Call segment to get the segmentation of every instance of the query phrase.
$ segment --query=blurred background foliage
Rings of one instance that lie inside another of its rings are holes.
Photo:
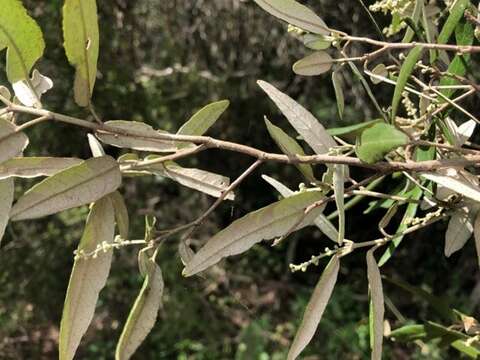
[[[229,99],[232,105],[210,132],[212,136],[235,141],[272,151],[278,151],[267,135],[263,120],[263,114],[293,134],[286,122],[257,87],[255,81],[260,78],[274,83],[309,108],[327,128],[375,118],[376,114],[358,80],[347,71],[341,73],[348,106],[343,122],[338,119],[334,95],[329,76],[306,78],[294,76],[290,65],[307,52],[300,41],[287,33],[286,26],[265,13],[251,1],[237,0],[113,0],[99,2],[101,37],[101,51],[94,103],[102,118],[142,121],[173,132],[198,109],[211,101]],[[236,359],[283,359],[323,265],[306,273],[290,274],[287,264],[301,262],[322,251],[329,241],[311,228],[293,236],[278,248],[263,244],[208,271],[205,278],[182,279],[176,242],[164,244],[159,260],[166,282],[164,305],[155,328],[134,357],[138,359]],[[87,208],[80,208],[38,221],[10,224],[0,252],[0,359],[53,359],[56,355],[58,328],[74,251],[81,235]],[[382,271],[389,278],[399,278],[449,300],[451,304],[465,313],[478,314],[480,279],[472,244],[447,260],[443,255],[443,235],[446,224],[438,224],[407,239]],[[345,258],[338,284],[316,336],[303,359],[369,359],[367,282],[363,253]],[[111,359],[124,321],[141,285],[134,248],[116,251],[110,278],[101,295],[95,318],[78,352],[78,359]],[[154,214],[162,228],[194,219],[211,204],[212,198],[155,178],[126,179],[122,190],[127,200],[132,220],[132,238],[142,237],[144,214]],[[58,112],[84,117],[90,116],[74,105],[72,93],[73,71],[66,61],[61,43],[61,0],[23,0],[24,4],[43,29],[47,46],[45,55],[37,68],[55,81],[55,87],[43,99],[47,107]],[[277,196],[260,178],[261,173],[272,175],[295,187],[302,180],[294,167],[266,164],[242,184],[235,203],[225,203],[195,235],[200,243],[239,216],[275,200]],[[58,124],[45,124],[29,131],[31,142],[27,154],[90,157],[85,131]],[[306,3],[319,13],[330,26],[357,35],[377,37],[375,30],[358,1],[311,0]],[[386,316],[393,328],[409,323],[440,319],[424,301],[386,282],[384,286],[388,299]],[[386,341],[385,359],[450,359],[459,357],[458,353],[442,349],[435,342],[403,344]],[[250,159],[230,153],[208,150],[189,163],[233,178],[249,165]],[[374,237],[380,213],[362,214],[369,202],[364,202],[348,214],[348,233],[353,240],[368,240]],[[380,101],[389,98],[391,89],[380,84],[376,89]],[[19,194],[32,184],[17,182]],[[109,148],[108,152],[115,156],[120,154],[119,149]],[[376,15],[381,25],[389,21]],[[384,187],[396,186],[388,181]]]

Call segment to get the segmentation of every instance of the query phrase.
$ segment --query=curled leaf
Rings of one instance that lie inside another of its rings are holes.
[[[25,80],[21,80],[16,82],[12,84],[13,89],[17,98],[23,105],[28,106],[41,106],[40,100],[42,95],[53,87],[53,81],[49,77],[42,75],[39,71],[35,69],[29,82]]]

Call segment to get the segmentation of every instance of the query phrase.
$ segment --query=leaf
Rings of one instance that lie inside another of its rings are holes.
[[[0,164],[0,179],[4,179],[9,177],[32,178],[43,176],[51,176],[72,166],[82,163],[82,160],[74,158],[36,157],[15,157]]]
[[[327,132],[332,136],[356,135],[360,134],[364,130],[371,127],[371,126],[376,124],[382,122],[382,119],[374,119],[376,120],[372,120],[364,122],[343,127],[333,128],[327,129]]]
[[[75,102],[80,106],[85,107],[89,105],[95,83],[97,71],[97,63],[99,52],[99,31],[97,15],[97,6],[95,0],[65,0],[63,8],[63,25],[64,46],[68,60],[72,66],[76,69],[74,85],[74,92]]]
[[[375,84],[375,85],[380,83],[383,81],[382,78],[387,78],[389,73],[386,67],[383,63],[380,63],[373,68],[371,72],[373,74],[378,76],[380,77],[375,77],[371,75],[370,78],[373,84]]]
[[[102,142],[120,148],[128,148],[141,151],[160,152],[173,152],[178,150],[173,141],[157,139],[154,137],[163,132],[155,130],[149,125],[141,122],[118,120],[113,120],[105,123],[108,127],[112,127],[118,130],[119,133],[111,133],[100,130],[95,133],[96,137]],[[130,133],[127,136],[126,132]]]
[[[400,146],[408,144],[408,136],[391,125],[383,123],[378,123],[367,129],[362,132],[361,136],[357,138],[357,143],[355,149],[358,158],[364,162],[369,163],[374,163],[379,161],[392,150]]]
[[[30,17],[20,1],[16,0],[2,0],[2,9],[0,12],[0,51],[7,48],[7,55],[6,71],[9,82],[13,84],[18,81],[28,79],[30,71],[34,64],[43,54],[45,46],[41,30],[33,18]]]
[[[329,29],[322,19],[315,14],[312,10],[294,0],[254,0],[260,7],[272,15],[288,23],[296,26],[302,29],[316,34],[327,35],[330,33]]]
[[[128,360],[134,353],[152,329],[156,321],[157,316],[162,300],[164,285],[161,269],[152,258],[144,259],[145,267],[147,272],[141,289],[130,312],[117,345],[115,356],[115,360]]]
[[[312,114],[299,104],[287,95],[283,93],[267,82],[259,80],[257,83],[267,94],[285,116],[290,123],[316,153],[321,154],[327,153],[329,149],[337,145],[333,138],[328,134],[324,128]]]
[[[415,6],[411,18],[413,26],[417,25],[421,15],[424,4],[424,0],[415,0]],[[408,27],[402,40],[403,43],[407,43],[411,42],[415,34],[415,31],[411,28],[413,27]]]
[[[178,131],[177,134],[182,135],[203,135],[218,119],[228,107],[230,103],[228,100],[221,100],[207,105],[194,114]]]
[[[64,305],[60,328],[59,349],[59,360],[69,360],[73,358],[80,342],[87,329],[93,317],[99,293],[105,285],[110,269],[112,257],[111,249],[105,252],[101,250],[96,257],[87,257],[78,254],[75,260],[70,278]],[[88,254],[94,251],[103,243],[112,243],[114,234],[114,210],[108,197],[105,197],[94,203],[87,220],[84,232],[77,251]]]
[[[270,135],[282,152],[291,157],[295,157],[297,155],[304,156],[305,154],[301,146],[294,139],[284,132],[281,128],[274,125],[265,117],[265,121],[268,131]],[[315,182],[315,178],[313,172],[313,170],[310,164],[297,164],[295,165],[299,170],[305,177],[305,178],[311,182]]]
[[[286,198],[291,196],[295,194],[296,193],[283,184],[275,179],[266,175],[262,175],[262,179],[264,180],[271,185],[274,189],[278,191],[282,197]]]
[[[474,229],[474,225],[473,223],[475,218],[472,216],[477,213],[475,212],[466,207],[461,208],[454,212],[449,221],[446,233],[445,234],[445,247],[444,252],[446,257],[450,257],[453,253],[461,249],[466,243],[472,235]]]
[[[316,191],[307,191],[276,202],[258,210],[250,213],[237,220],[211,238],[194,256],[192,260],[187,264],[183,272],[184,276],[191,276],[206,269],[210,266],[215,264],[223,258],[245,252],[257,243],[280,236],[284,235],[294,226],[299,222],[304,215],[304,209],[324,197],[323,193]],[[315,217],[324,209],[318,208],[310,212],[298,225],[294,230],[298,230],[310,224]]]
[[[424,178],[440,185],[444,187],[452,190],[456,193],[463,195],[475,201],[480,202],[480,189],[477,184],[474,184],[455,170],[456,169],[447,169],[444,173],[436,172],[426,172],[420,173],[420,176]]]
[[[330,70],[333,64],[333,60],[327,52],[323,51],[318,51],[313,53],[294,63],[292,67],[293,72],[298,75],[309,76],[315,76],[320,75]]]
[[[457,0],[453,6],[450,11],[450,14],[445,23],[437,39],[437,44],[446,44],[451,36],[460,20],[464,17],[464,13],[466,9],[470,4],[470,0]]]
[[[306,308],[302,322],[293,341],[286,360],[295,360],[312,339],[321,320],[324,311],[327,305],[337,280],[340,264],[339,258],[337,256],[333,256],[324,271],[320,279]]]
[[[395,87],[394,94],[392,101],[392,113],[391,118],[395,119],[398,109],[399,104],[402,97],[402,94],[407,83],[408,79],[412,73],[419,58],[422,52],[423,48],[420,46],[416,46],[410,51],[403,64],[400,70],[399,77],[398,75],[397,83]]]
[[[129,239],[129,217],[128,210],[126,206],[125,201],[122,195],[117,191],[115,191],[109,195],[111,201],[114,209],[115,214],[115,218],[119,233],[122,239]]]
[[[333,71],[332,74],[332,81],[334,89],[337,104],[337,108],[340,119],[343,119],[343,115],[344,111],[345,103],[344,95],[342,86],[338,71]]]
[[[457,136],[458,134],[458,145],[463,145],[473,134],[475,130],[476,126],[476,122],[473,120],[468,120],[459,126],[458,129]]]
[[[372,340],[372,360],[382,358],[383,329],[384,315],[384,305],[383,290],[380,272],[373,254],[375,247],[367,252],[367,270],[371,301],[373,309],[372,313],[373,317],[372,321],[373,327],[373,333],[369,333]]]
[[[38,70],[34,69],[30,81],[25,80],[21,80],[14,83],[12,85],[15,95],[22,104],[30,107],[35,106],[40,107],[41,105],[40,100],[42,95],[49,90],[53,88],[53,81],[48,77],[41,74]]]
[[[16,132],[16,126],[10,122],[4,119],[0,118],[0,164],[22,153],[27,146],[29,142],[28,137],[22,132]]]
[[[90,149],[93,157],[98,157],[105,156],[106,154],[100,142],[91,134],[87,134],[87,137]]]
[[[330,47],[332,42],[332,41],[327,38],[326,37],[308,33],[304,35],[303,36],[303,44],[308,48],[312,50],[324,50]]]
[[[169,178],[187,187],[204,193],[214,197],[220,197],[230,184],[230,179],[222,175],[195,168],[184,168],[175,163],[170,161],[164,163],[152,165],[145,169],[153,172],[157,175]],[[235,195],[232,191],[225,198],[229,200],[234,200]],[[156,157],[148,157],[148,159],[153,159]]]
[[[345,172],[348,168],[344,165],[335,164],[333,167],[334,170],[333,175],[333,180],[335,201],[337,206],[339,227],[337,241],[339,245],[342,245],[345,235],[345,219],[344,196],[344,192]]]
[[[16,203],[13,207],[11,213],[11,219],[14,221],[36,218],[56,213],[71,208],[91,203],[116,190],[121,183],[121,174],[117,162],[112,158],[108,156],[104,156],[87,160],[79,164],[68,168],[48,178],[37,184],[25,193]]]
[[[474,225],[474,236],[476,249],[478,260],[479,268],[480,266],[480,213],[478,214],[477,214]]]
[[[6,227],[8,223],[10,212],[12,205],[14,194],[14,182],[12,178],[7,178],[9,179],[4,179],[0,180],[0,244],[4,235]]]
[[[427,332],[424,325],[416,324],[411,325],[406,325],[396,329],[391,332],[388,337],[396,341],[402,341],[409,342],[427,337]]]

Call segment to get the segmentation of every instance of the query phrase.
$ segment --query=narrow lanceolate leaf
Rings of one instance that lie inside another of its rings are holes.
[[[4,119],[0,119],[0,163],[10,159],[20,154],[27,146],[29,142],[28,137],[24,133],[20,132],[16,132],[16,126],[10,122]]]
[[[380,360],[382,357],[383,331],[384,313],[384,304],[383,291],[380,272],[377,264],[373,255],[374,249],[367,251],[367,271],[370,293],[370,297],[373,309],[372,314],[374,318],[370,320],[373,326],[373,333],[370,333],[370,338],[374,341],[371,341],[372,345],[372,351],[371,360]]]
[[[106,154],[101,144],[94,135],[90,134],[87,134],[87,137],[90,149],[93,157],[100,157],[106,155]]]
[[[304,30],[317,34],[328,35],[330,32],[327,26],[323,20],[311,10],[298,2],[293,0],[254,0],[260,7],[272,15],[288,23],[296,26]]]
[[[82,159],[72,158],[35,157],[15,157],[0,164],[0,179],[4,179],[9,177],[32,178],[43,176],[51,176],[72,166],[82,163]]]
[[[36,61],[42,56],[45,45],[41,30],[35,21],[27,13],[20,0],[2,0],[1,4],[0,19],[0,51],[7,48],[7,62],[6,67],[8,80],[12,83],[22,80],[29,79],[29,73]]]
[[[228,100],[221,100],[207,105],[194,114],[178,131],[177,134],[182,135],[201,135],[205,134],[210,127],[214,124],[228,107],[230,103]]]
[[[11,207],[12,205],[14,193],[14,182],[12,178],[4,179],[0,180],[0,244],[3,237],[9,219]]]
[[[65,300],[60,328],[59,349],[59,360],[69,360],[73,358],[81,340],[89,326],[92,319],[99,294],[106,282],[110,269],[112,257],[112,250],[100,251],[96,257],[84,255],[94,252],[103,242],[108,243],[113,243],[114,231],[114,212],[112,204],[107,196],[94,203],[87,220],[83,236],[77,249],[79,253],[75,260],[70,279]]]
[[[105,123],[108,127],[112,127],[117,133],[113,133],[102,131],[97,131],[96,134],[97,138],[102,142],[116,147],[133,149],[135,150],[155,152],[174,152],[177,148],[172,141],[155,138],[157,136],[162,132],[153,129],[150,125],[139,122],[119,120],[113,120]]]
[[[294,100],[287,95],[283,93],[267,82],[259,80],[257,83],[267,94],[288,120],[295,129],[317,154],[323,154],[328,152],[330,148],[336,146],[336,143],[333,138],[327,133],[325,129],[312,114]]]
[[[191,276],[202,271],[226,257],[242,253],[246,251],[259,242],[284,235],[298,223],[298,226],[293,230],[297,230],[309,225],[322,209],[315,209],[305,216],[304,212],[306,208],[322,198],[324,196],[321,192],[315,191],[307,191],[279,201],[246,215],[235,221],[229,226],[218,233],[212,238],[195,254],[193,258],[186,266],[183,272],[184,276]]]
[[[395,87],[394,94],[392,101],[392,119],[395,119],[403,92],[409,78],[412,73],[419,58],[422,52],[423,48],[420,46],[416,46],[410,51],[403,64],[400,70],[399,77],[398,75],[397,83]]]
[[[123,329],[116,349],[115,360],[128,360],[134,353],[154,326],[161,303],[164,285],[161,269],[153,259],[149,258],[144,261],[146,276],[142,287],[139,294],[136,299]]]
[[[320,322],[331,295],[336,282],[340,265],[339,257],[334,256],[325,269],[316,287],[304,313],[303,319],[288,354],[287,360],[295,360],[312,339]]]
[[[81,106],[88,106],[93,90],[96,78],[97,70],[97,63],[99,51],[99,31],[97,13],[97,6],[95,0],[65,0],[63,11],[63,24],[64,46],[68,60],[76,69],[74,85],[74,95],[76,103]]]
[[[335,201],[337,206],[339,227],[337,241],[340,246],[342,244],[345,236],[345,218],[344,195],[344,188],[345,174],[346,166],[336,164],[335,166],[334,164],[333,180]]]
[[[464,177],[460,175],[455,176],[454,174],[448,172],[444,174],[437,172],[425,172],[420,174],[423,178],[433,181],[438,184],[455,192],[465,196],[473,200],[480,202],[480,189],[478,185],[473,183],[469,181]]]
[[[445,245],[444,252],[446,257],[451,256],[455,252],[463,248],[463,247],[470,238],[474,230],[474,224],[476,212],[467,207],[463,207],[454,212],[449,221],[446,233],[445,234]]]
[[[119,167],[116,161],[112,158],[108,156],[104,156],[87,160],[79,164],[68,168],[44,180],[33,187],[24,194],[17,202],[11,210],[11,219],[15,221],[20,220],[36,218],[56,213],[71,208],[91,203],[116,190],[121,183],[121,175]]]
[[[382,122],[382,119],[376,119],[374,120],[370,120],[362,123],[336,128],[331,128],[327,129],[327,131],[330,135],[335,136],[346,136],[351,135],[351,136],[360,134],[366,129],[378,123]]]
[[[391,125],[383,123],[379,123],[374,125],[362,132],[362,133],[357,139],[355,150],[359,159],[367,163],[374,163],[383,159],[384,156],[392,150],[400,146],[408,144],[408,136]]]
[[[450,14],[445,23],[437,39],[437,43],[442,44],[447,43],[451,35],[455,29],[460,20],[464,17],[464,13],[466,9],[470,4],[470,0],[456,0],[456,1],[450,12]]]
[[[128,210],[126,206],[125,201],[122,195],[117,191],[115,191],[109,195],[111,201],[114,208],[115,214],[115,218],[119,233],[122,239],[128,239],[129,229],[129,217]]]
[[[480,266],[480,213],[478,214],[477,214],[474,225],[474,233],[475,243],[478,260],[479,268]]]
[[[265,117],[265,121],[268,131],[270,135],[282,152],[289,156],[295,157],[297,155],[304,156],[305,154],[301,146],[297,142],[297,141],[284,132],[281,128],[274,125]],[[296,164],[296,166],[299,170],[305,177],[305,178],[311,182],[315,182],[315,179],[311,165],[307,164]]]
[[[337,108],[340,119],[343,119],[343,116],[345,104],[344,94],[341,82],[339,73],[337,71],[333,71],[332,74],[332,81],[335,93],[336,100],[337,104]]]
[[[315,76],[320,75],[330,70],[333,64],[333,60],[327,52],[323,51],[318,51],[310,55],[309,55],[293,64],[292,69],[296,74],[306,76]]]

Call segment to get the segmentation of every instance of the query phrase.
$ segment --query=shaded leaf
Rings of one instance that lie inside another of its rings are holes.
[[[19,0],[2,0],[0,15],[0,51],[7,48],[7,57],[6,70],[8,79],[12,84],[18,81],[28,79],[30,71],[37,60],[42,56],[45,46],[41,30],[33,18],[28,15],[26,10]]]
[[[461,249],[471,237],[474,229],[473,223],[475,218],[472,216],[473,211],[466,207],[461,208],[454,212],[449,221],[447,229],[445,235],[445,245],[444,252],[446,257],[448,257],[455,252]]]
[[[383,290],[380,272],[373,254],[375,247],[367,252],[367,272],[370,291],[370,296],[372,307],[372,313],[373,317],[371,321],[373,325],[373,334],[371,331],[370,336],[372,345],[372,354],[371,359],[381,359],[382,357],[383,332],[384,312],[384,305]]]
[[[323,51],[318,51],[313,53],[294,63],[292,67],[293,72],[299,75],[308,76],[315,76],[320,75],[330,70],[333,64],[333,60],[327,52]]]
[[[379,63],[381,64],[377,64],[372,70],[371,73],[380,77],[369,76],[373,84],[378,84],[382,82],[383,81],[382,78],[387,78],[389,73],[386,67],[383,63]]]
[[[162,300],[164,285],[161,269],[152,258],[143,260],[146,271],[146,275],[141,289],[130,312],[117,345],[115,356],[115,360],[126,360],[130,358],[141,344],[153,327],[156,321],[157,316]]]
[[[53,81],[49,77],[42,75],[36,68],[33,72],[29,82],[26,80],[21,80],[16,82],[12,84],[13,89],[17,98],[23,105],[31,107],[32,106],[37,106],[37,107],[41,105],[40,100],[42,95],[52,88],[53,88]]]
[[[474,228],[474,233],[475,243],[478,260],[479,268],[480,266],[480,212],[475,219]]]
[[[323,273],[306,308],[302,322],[293,341],[286,360],[295,360],[312,339],[321,320],[324,311],[327,305],[337,280],[340,264],[339,258],[337,256],[333,256]]]
[[[203,135],[218,119],[228,107],[230,103],[228,100],[221,100],[207,105],[198,111],[178,130],[177,134],[184,135]]]
[[[75,102],[79,105],[84,107],[89,105],[96,78],[97,70],[97,63],[99,51],[99,30],[98,25],[96,0],[65,0],[63,8],[63,25],[64,46],[68,60],[76,69],[74,84],[74,92]]]
[[[345,217],[344,196],[344,192],[345,172],[347,168],[345,165],[341,165],[335,164],[333,167],[333,180],[335,201],[337,206],[339,227],[337,241],[340,246],[342,244],[345,236]]]
[[[327,26],[322,19],[315,14],[312,10],[294,0],[254,0],[260,7],[272,15],[288,23],[313,33],[327,35],[330,33]]]
[[[330,47],[332,42],[332,41],[327,38],[324,38],[326,37],[308,33],[303,36],[303,44],[308,48],[314,50],[324,50]]]
[[[258,210],[250,213],[235,221],[212,238],[195,254],[193,258],[186,266],[183,272],[184,276],[191,276],[206,269],[210,266],[215,264],[223,258],[244,252],[263,240],[271,239],[285,234],[303,218],[304,214],[305,208],[324,197],[323,193],[316,191],[307,191],[276,202]],[[324,209],[317,209],[310,212],[299,224],[294,230],[298,230],[310,224],[315,217]]]
[[[7,160],[22,153],[27,146],[29,142],[28,137],[22,132],[16,132],[16,126],[10,122],[4,119],[0,118],[0,164]]]
[[[358,158],[364,162],[369,163],[374,163],[383,159],[384,156],[394,149],[408,143],[408,136],[391,125],[383,123],[378,123],[363,131],[361,135],[357,139],[357,143],[355,149]]]
[[[125,201],[122,195],[117,191],[115,191],[109,195],[111,201],[114,209],[115,214],[115,218],[119,233],[122,239],[129,239],[129,217],[128,210],[126,206]]]
[[[2,239],[5,232],[5,229],[8,223],[14,195],[14,182],[12,178],[4,179],[0,180],[0,244]]]
[[[100,292],[105,285],[110,269],[112,257],[112,250],[98,252],[97,257],[87,257],[77,256],[74,263],[66,295],[60,328],[59,349],[59,360],[69,360],[73,358],[83,336],[88,328],[93,317],[96,304]],[[104,242],[108,244],[113,242],[114,230],[114,212],[110,199],[106,197],[95,202],[89,214],[83,235],[77,250],[88,254],[94,251]]]
[[[294,157],[297,155],[304,156],[305,154],[301,146],[294,139],[284,132],[281,128],[274,125],[265,117],[265,121],[268,131],[270,135],[282,152],[289,156]],[[310,164],[296,164],[296,166],[305,177],[305,178],[311,182],[315,182],[315,178],[313,172],[313,170]]]
[[[125,134],[114,134],[99,130],[96,133],[96,137],[102,142],[116,147],[133,149],[142,151],[159,152],[174,152],[177,148],[173,142],[168,140],[155,139],[155,136],[162,132],[153,129],[150,125],[139,122],[119,120],[105,122],[105,125],[118,129],[120,133],[125,132]],[[127,130],[129,134],[126,134]]]
[[[336,98],[337,108],[340,119],[343,119],[343,115],[345,106],[345,102],[343,90],[341,82],[339,73],[337,71],[333,71],[332,74],[332,81]]]
[[[9,177],[32,178],[43,176],[51,176],[72,166],[82,163],[82,159],[71,158],[37,157],[15,157],[0,164],[0,179],[4,179]]]
[[[295,129],[317,154],[323,154],[328,152],[330,148],[336,146],[336,143],[332,137],[327,133],[325,129],[312,114],[294,100],[287,95],[283,93],[267,82],[259,80],[257,83],[267,94],[280,110]]]
[[[121,183],[121,174],[117,162],[109,156],[88,159],[77,165],[68,168],[48,178],[37,184],[25,193],[16,203],[13,207],[11,213],[11,219],[15,221],[20,220],[36,218],[56,213],[60,211],[90,203],[117,189]]]
[[[446,44],[451,36],[460,20],[463,18],[465,10],[470,4],[470,0],[456,0],[453,6],[450,11],[449,17],[447,19],[438,36],[437,41],[438,44]]]

